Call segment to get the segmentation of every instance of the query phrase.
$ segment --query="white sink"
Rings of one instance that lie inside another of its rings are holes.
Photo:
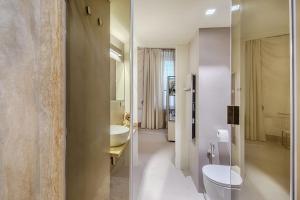
[[[120,125],[111,125],[110,128],[110,147],[119,146],[127,142],[129,134],[129,131],[130,129],[124,126]]]

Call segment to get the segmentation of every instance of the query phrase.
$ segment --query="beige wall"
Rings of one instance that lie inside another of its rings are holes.
[[[105,200],[109,200],[110,180],[110,163],[108,151],[109,145],[110,107],[110,89],[109,85],[110,79],[109,59],[110,37],[110,5],[109,1],[103,0],[77,0],[68,2],[68,38],[67,73],[68,77],[67,86],[68,92],[67,98],[68,102],[67,113],[67,126],[68,132],[67,139],[66,180],[67,184],[66,196],[68,200],[94,200],[98,199]],[[86,5],[91,7],[91,15],[86,14]],[[100,16],[103,22],[103,26],[99,26],[97,21]]]
[[[31,0],[23,1],[12,0],[1,2],[0,7],[1,16],[0,25],[0,138],[0,200],[34,200],[46,199],[64,200],[64,189],[65,131],[65,58],[65,0]]]
[[[123,125],[124,116],[125,110],[125,105],[124,101],[116,100],[111,100],[110,103],[110,124],[115,125]]]

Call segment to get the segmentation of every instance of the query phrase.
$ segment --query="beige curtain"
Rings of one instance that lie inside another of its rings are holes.
[[[246,119],[245,123],[246,133],[246,140],[254,140],[265,141],[265,135],[263,129],[262,119],[263,121],[262,112],[262,101],[261,96],[262,84],[261,79],[262,73],[261,50],[261,40],[252,40],[246,42],[245,56],[246,78]]]
[[[162,50],[158,49],[152,49],[144,48],[139,50],[139,55],[142,62],[141,62],[143,70],[143,91],[142,120],[141,127],[149,129],[157,129],[164,128],[163,100],[163,85],[162,78],[163,74],[162,61]]]
[[[266,134],[280,136],[282,127],[281,126],[283,118],[280,114],[284,114],[288,115],[289,111],[289,79],[289,35],[283,35],[248,41],[246,43],[246,104],[246,139],[251,140],[266,141]]]
[[[283,35],[274,37],[264,38],[261,40],[262,70],[262,93],[263,105],[264,109],[263,111],[264,123],[263,125],[265,134],[269,135],[273,135],[281,137],[282,130],[289,130],[290,97],[290,72],[289,35]]]

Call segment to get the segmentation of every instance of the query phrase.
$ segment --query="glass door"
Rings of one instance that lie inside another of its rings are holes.
[[[290,185],[291,181],[291,153],[293,149],[292,144],[292,132],[290,127],[292,116],[291,95],[290,91],[292,80],[290,76],[292,70],[292,66],[290,60],[291,56],[290,11],[290,0],[278,1],[238,0],[232,0],[232,42],[231,46],[232,96],[232,104],[239,106],[240,116],[239,125],[232,127],[232,152],[231,165],[232,171],[239,174],[243,181],[239,188],[235,183],[236,179],[233,174],[231,180],[231,184],[236,190],[232,189],[232,199],[288,200],[292,197]]]

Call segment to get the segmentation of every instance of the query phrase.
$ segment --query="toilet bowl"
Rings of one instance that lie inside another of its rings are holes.
[[[207,200],[224,200],[239,199],[240,188],[241,188],[242,183],[242,179],[241,177],[237,172],[233,171],[231,166],[219,165],[207,165],[202,168],[203,176],[203,180],[206,193],[206,196]]]

